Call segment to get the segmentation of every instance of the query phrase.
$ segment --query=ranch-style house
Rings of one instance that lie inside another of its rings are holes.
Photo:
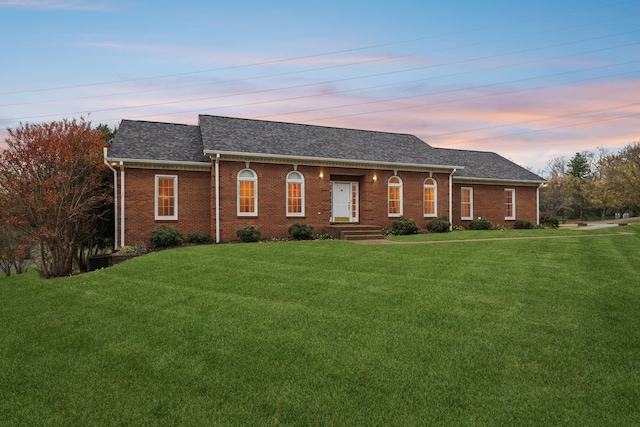
[[[161,225],[176,227],[182,234],[207,233],[216,243],[237,240],[236,230],[253,224],[260,230],[262,237],[285,238],[292,223],[303,223],[314,227],[314,232],[329,232],[339,239],[346,229],[371,226],[378,230],[387,229],[401,216],[414,219],[421,229],[433,217],[447,217],[453,225],[467,226],[470,221],[479,217],[511,228],[517,219],[539,223],[539,189],[544,180],[539,176],[495,153],[432,147],[414,135],[204,115],[199,115],[198,125],[123,120],[111,147],[105,154],[105,161],[114,172],[117,246],[133,245],[139,242],[149,243],[152,230]]]

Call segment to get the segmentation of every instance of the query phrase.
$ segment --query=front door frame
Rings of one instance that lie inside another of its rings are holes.
[[[355,181],[331,181],[331,216],[330,221],[337,223],[352,223],[359,222],[359,182]],[[344,189],[347,184],[350,193],[347,208],[349,210],[345,210],[345,206],[340,202],[341,206],[338,206],[337,199],[337,193],[336,186],[340,186]]]

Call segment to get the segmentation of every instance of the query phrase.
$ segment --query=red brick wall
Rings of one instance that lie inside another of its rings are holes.
[[[162,224],[176,228],[185,236],[190,233],[206,233],[210,235],[210,177],[209,172],[140,169],[126,168],[125,173],[125,245],[134,245],[139,242],[144,241],[146,245],[150,245],[151,230]],[[164,175],[178,175],[178,219],[157,221],[155,217],[155,178],[157,174]]]
[[[297,222],[314,226],[314,232],[322,232],[330,224],[331,212],[331,180],[359,182],[359,223],[390,228],[397,217],[388,217],[387,198],[387,183],[394,171],[304,166],[296,168],[304,177],[305,193],[305,217],[286,217],[286,175],[294,169],[292,165],[281,165],[262,163],[250,163],[249,167],[258,175],[258,215],[254,217],[241,217],[237,215],[237,176],[239,171],[246,168],[245,162],[220,161],[220,236],[222,242],[236,240],[236,230],[245,226],[254,225],[258,227],[263,238],[288,238],[287,227]],[[133,169],[126,169],[125,178],[126,201],[125,244],[130,246],[142,240],[149,246],[151,230],[162,224],[175,227],[185,236],[191,232],[206,233],[215,239],[215,173],[213,167],[211,172]],[[504,216],[504,188],[516,189],[516,219],[536,222],[536,187],[455,184],[453,190],[453,224],[467,226],[469,222],[460,220],[460,187],[472,187],[474,191],[474,218],[480,217],[509,228],[513,227],[514,221],[505,221]],[[399,171],[398,176],[403,180],[403,216],[415,220],[420,229],[431,219],[423,216],[423,184],[429,173]],[[154,194],[155,178],[157,174],[178,176],[178,221],[155,221],[154,216]],[[445,173],[434,173],[432,177],[437,181],[437,215],[449,217],[448,193],[449,175]]]
[[[287,228],[292,224],[298,222],[314,226],[314,232],[322,232],[330,224],[331,212],[331,180],[359,182],[359,223],[390,228],[395,218],[387,216],[387,180],[393,175],[393,171],[305,166],[300,166],[296,169],[305,177],[305,217],[286,217],[286,175],[294,169],[292,165],[280,165],[260,163],[250,163],[249,168],[256,173],[258,182],[258,215],[254,217],[238,217],[237,212],[237,174],[246,167],[245,162],[230,162],[220,161],[220,235],[221,241],[237,240],[235,232],[240,228],[251,225],[257,226],[263,238],[273,237],[278,238],[288,238]],[[428,220],[423,217],[423,181],[429,177],[429,173],[405,172],[400,171],[398,175],[403,181],[404,217],[415,219],[419,227],[423,228]],[[432,174],[438,185],[438,216],[448,216],[448,174]],[[215,202],[212,201],[211,234],[215,236]],[[215,193],[215,174],[212,170],[211,189],[212,200]],[[372,180],[375,173],[377,180]],[[323,179],[319,178],[322,171]]]
[[[480,217],[489,221],[495,224],[500,224],[507,228],[513,228],[515,220],[505,220],[504,189],[515,189],[516,208],[516,220],[520,220],[529,221],[535,224],[537,219],[536,192],[538,187],[531,187],[504,185],[454,184],[453,189],[453,224],[468,227],[470,220],[461,220],[461,187],[468,187],[473,188],[473,215],[474,219]]]

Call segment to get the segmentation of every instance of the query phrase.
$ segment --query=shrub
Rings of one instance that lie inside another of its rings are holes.
[[[208,244],[211,242],[210,236],[205,233],[189,233],[186,239],[187,243],[195,245],[199,245]]]
[[[407,219],[402,216],[393,222],[392,228],[392,232],[396,235],[404,235],[415,234],[419,231],[415,221],[412,219]]]
[[[542,216],[541,214],[540,220],[540,224],[551,228],[558,228],[559,226],[559,219],[551,216]]]
[[[529,221],[520,220],[516,220],[515,223],[514,228],[517,229],[532,229],[534,228],[533,224]]]
[[[449,218],[443,217],[437,217],[429,221],[426,225],[426,229],[431,232],[440,233],[449,232],[451,224],[448,219]]]
[[[333,238],[334,237],[330,234],[326,232],[321,232],[323,233],[314,234],[313,237],[314,240],[332,240]]]
[[[179,246],[184,243],[184,239],[178,230],[172,227],[162,225],[152,230],[151,236],[151,243],[156,247],[170,247]]]
[[[247,243],[252,242],[258,242],[260,239],[260,232],[256,226],[246,226],[236,231],[236,235],[240,238],[240,240]]]
[[[145,242],[139,242],[132,246],[121,246],[118,251],[122,254],[132,254],[139,255],[143,254],[147,252],[147,249],[144,243]]]
[[[494,226],[490,221],[479,218],[475,220],[470,221],[469,228],[471,230],[491,230],[495,227]]]
[[[309,240],[313,239],[313,227],[306,224],[298,223],[294,223],[296,224],[291,225],[288,229],[289,234],[296,240]]]

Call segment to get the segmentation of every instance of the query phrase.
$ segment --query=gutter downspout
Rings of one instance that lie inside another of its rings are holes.
[[[453,184],[452,180],[453,174],[458,170],[454,168],[450,175],[449,176],[449,216],[450,228],[449,232],[453,230],[453,202],[452,198]]]
[[[219,167],[220,155],[221,154],[217,153],[215,163],[215,207],[216,215],[215,219],[216,227],[216,243],[220,243],[220,207],[219,184]]]
[[[121,227],[121,246],[125,246],[125,177],[124,164],[121,160],[120,164],[121,172],[121,219],[120,223]]]
[[[107,160],[107,147],[103,147],[103,160],[105,165],[113,172],[114,184],[114,250],[118,249],[118,196],[117,189],[118,185],[117,170],[112,167]]]
[[[539,225],[540,223],[540,191],[541,187],[545,184],[540,184],[537,189],[536,192],[536,224]]]

